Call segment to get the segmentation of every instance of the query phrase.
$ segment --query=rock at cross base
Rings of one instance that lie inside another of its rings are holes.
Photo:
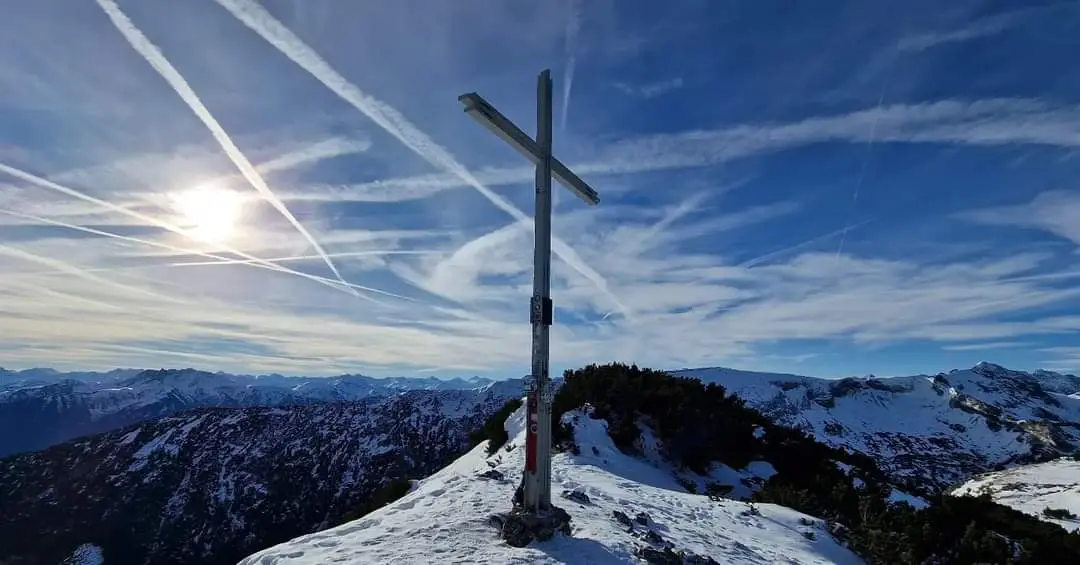
[[[570,536],[570,515],[560,508],[553,506],[545,512],[538,514],[534,514],[518,507],[502,517],[501,536],[508,544],[514,547],[525,547],[534,540],[539,541],[546,541],[550,539],[558,532]],[[493,525],[497,524],[496,520],[488,520]]]

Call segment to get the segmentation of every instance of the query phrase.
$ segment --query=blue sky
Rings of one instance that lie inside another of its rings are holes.
[[[1012,367],[1080,371],[1080,189],[1080,72],[1073,61],[1080,45],[1080,5],[1073,3],[940,2],[502,1],[199,0],[168,2],[46,0],[9,6],[0,25],[0,336],[0,365],[91,369],[121,366],[186,366],[247,372],[520,376],[528,371],[532,235],[532,169],[518,154],[463,114],[456,96],[476,90],[529,132],[534,130],[536,73],[550,67],[555,81],[555,151],[599,192],[602,204],[590,209],[563,189],[555,194],[553,369],[617,360],[661,367],[726,366],[827,376],[934,372],[990,360]]]

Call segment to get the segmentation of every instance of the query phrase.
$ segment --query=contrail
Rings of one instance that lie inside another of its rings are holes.
[[[560,120],[560,129],[565,131],[568,121],[568,112],[576,62],[575,49],[581,24],[581,0],[569,0],[569,6],[568,17],[565,35],[565,52],[567,59],[563,80],[562,106]]]
[[[533,220],[507,200],[496,194],[477,180],[474,175],[446,150],[410,122],[393,107],[365,93],[338,73],[310,47],[256,2],[249,0],[216,0],[221,6],[349,104],[353,106],[419,156],[438,168],[457,175],[496,206],[517,220],[526,222],[534,229]],[[572,248],[559,238],[552,237],[552,251],[572,268],[591,282],[626,314],[630,311],[607,289],[607,281],[586,263]]]
[[[254,167],[261,175],[290,169],[332,158],[367,151],[371,145],[371,141],[334,137],[316,142],[304,148],[289,152],[259,164]],[[205,181],[207,185],[232,180],[237,175],[223,175]]]
[[[264,267],[251,260],[222,258],[221,260],[176,262],[159,264],[82,269],[86,272],[108,272],[157,269],[164,267],[181,267],[231,265],[250,265],[258,267]],[[178,250],[172,254],[162,256],[197,254],[201,252],[192,250],[188,252],[149,240],[133,238],[72,224],[49,222],[55,225],[117,239],[124,239],[130,242],[163,247],[170,250]],[[368,250],[365,251],[330,253],[331,258],[340,258],[364,256],[402,255],[437,255],[442,252],[422,250]],[[263,260],[269,263],[275,263],[322,259],[318,254],[267,258]],[[17,276],[41,276],[49,273],[18,273]],[[33,217],[0,209],[0,213],[16,215],[29,218]],[[336,287],[341,285],[336,280],[317,277],[330,282]],[[348,283],[357,288],[365,290],[368,288],[354,283]],[[400,297],[406,300],[416,301],[407,297]],[[376,289],[372,292],[386,293]],[[281,271],[289,274],[289,269]],[[217,255],[207,254],[212,257],[218,257]],[[49,220],[38,218],[44,222]]]
[[[85,297],[66,293],[39,286],[35,289],[44,294],[57,298],[70,300],[73,302],[80,303],[110,310],[124,311],[125,308],[114,304]],[[84,269],[84,272],[88,272],[89,270]]]
[[[365,139],[353,139],[338,137],[334,137],[314,143],[305,148],[290,152],[264,162],[256,166],[256,170],[262,173],[267,173],[290,169],[310,163],[317,162],[327,159],[367,151],[371,146],[371,142]]]
[[[135,50],[159,73],[211,132],[225,152],[252,186],[284,217],[297,229],[320,256],[341,284],[347,284],[336,266],[319,243],[298,221],[279,198],[271,191],[260,174],[248,160],[205,106],[184,78],[165,57],[158,47],[151,42],[120,9],[113,0],[97,0],[98,5],[106,12],[113,24]],[[354,288],[347,286],[350,292],[358,295]]]
[[[857,201],[863,185],[873,145],[877,136],[877,132],[881,115],[881,110],[886,91],[891,80],[896,55],[894,54],[889,66],[889,71],[879,93],[879,98],[876,106],[874,119],[871,126],[870,136],[867,141],[865,152],[855,187],[852,202],[853,206]],[[838,259],[842,251],[848,231],[845,227],[840,239],[836,254],[836,258]]]
[[[282,259],[255,259],[238,260],[212,253],[189,249],[149,240],[122,235],[92,228],[17,212],[0,209],[0,213],[6,214],[56,226],[124,241],[156,247],[179,253],[197,255],[215,259],[218,261],[205,262],[171,263],[166,266],[181,266],[231,264],[243,264],[299,276],[323,283],[332,288],[348,292],[348,290],[341,288],[341,284],[347,285],[353,289],[357,289],[414,302],[415,299],[349,282],[342,283],[334,280],[289,269],[273,263]],[[294,260],[302,258],[321,258],[321,255],[283,258],[287,260]],[[343,256],[356,255],[365,251],[339,254]],[[99,269],[103,272],[115,271],[119,269]],[[384,304],[369,297],[362,297],[381,304]]]
[[[97,198],[18,169],[0,163],[0,171],[26,181],[97,205],[194,240],[188,231],[169,223]],[[352,289],[361,288],[370,292],[394,296],[395,294],[346,282],[341,282],[294,270],[274,264],[234,248],[222,245],[222,250],[250,260],[259,267],[295,275],[338,289],[342,283]],[[23,217],[50,224],[129,241],[167,248],[173,251],[216,258],[221,256],[199,251],[186,249],[129,237],[97,230],[89,231],[93,229],[39,217],[22,214]],[[379,303],[371,297],[356,293],[360,298]],[[228,260],[232,258],[222,258]]]
[[[872,221],[873,220],[866,220],[852,225],[848,225],[843,228],[821,235],[791,246],[750,259],[737,266],[747,268],[752,267],[783,254],[798,250],[809,246],[820,241],[829,239],[838,235],[846,234],[848,231],[856,229]]]
[[[668,229],[671,225],[696,209],[709,195],[704,192],[698,192],[685,199],[664,215],[661,219],[641,233],[638,237],[631,241],[623,244],[631,248],[639,246],[656,237]]]
[[[155,299],[181,304],[187,304],[187,301],[180,300],[137,287],[130,286],[97,276],[91,273],[86,272],[80,268],[61,261],[29,252],[21,249],[0,244],[0,254],[4,254],[46,266],[84,280],[104,286],[110,286],[128,292],[133,292],[149,296]]]
[[[368,251],[345,252],[328,254],[333,258],[339,258],[369,256],[398,255],[435,255],[440,253],[435,251],[413,250],[366,250]],[[234,265],[253,264],[251,260],[238,260],[213,261],[181,262],[169,263],[168,266],[173,267],[227,265]],[[320,259],[320,255],[299,255],[266,259],[266,261],[275,263],[293,261]]]

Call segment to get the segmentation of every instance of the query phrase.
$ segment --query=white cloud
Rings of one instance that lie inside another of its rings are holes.
[[[217,0],[229,12],[329,89],[366,116],[416,154],[435,167],[459,177],[497,207],[519,221],[532,222],[531,218],[504,198],[494,193],[481,183],[448,151],[409,121],[405,116],[388,104],[365,93],[340,74],[312,49],[260,5],[249,0]],[[553,236],[551,242],[552,252],[588,279],[620,309],[625,310],[615,296],[611,294],[603,277],[581,260],[577,252],[559,238]]]
[[[912,35],[901,39],[897,46],[902,51],[918,52],[934,47],[950,43],[963,42],[996,35],[1026,23],[1036,17],[1052,17],[1055,12],[1075,9],[1071,2],[1060,2],[1041,6],[1033,6],[975,19],[967,22],[964,26],[953,29],[940,30]]]
[[[237,166],[243,176],[306,240],[321,257],[336,279],[353,294],[360,296],[355,289],[350,286],[321,245],[268,186],[262,176],[238,147],[183,77],[164,56],[160,49],[149,40],[118,7],[112,0],[97,0],[98,4],[106,13],[113,24],[129,43],[161,76],[210,131],[231,161]]]
[[[682,77],[675,77],[670,79],[637,85],[632,85],[621,82],[614,83],[615,87],[626,94],[647,99],[653,98],[683,87],[684,83]]]
[[[1022,205],[998,207],[972,211],[959,214],[959,218],[972,222],[994,226],[1007,226],[1048,231],[1080,246],[1080,192],[1072,191],[1047,191],[1036,195],[1031,202]]]
[[[421,111],[418,100],[394,100],[396,106],[418,112],[426,131],[344,79],[345,74],[374,91],[394,93],[396,84],[379,84],[343,57],[339,74],[307,47],[271,25],[260,32],[350,104],[349,115],[365,114],[412,150],[402,160],[397,142],[370,153],[368,137],[259,130],[236,142],[293,208],[346,276],[416,300],[359,301],[342,291],[309,243],[251,201],[254,219],[226,249],[198,247],[220,259],[195,256],[161,205],[172,190],[208,179],[242,183],[221,151],[177,135],[174,122],[163,134],[175,147],[126,142],[55,167],[30,168],[48,180],[23,177],[0,189],[0,207],[44,219],[5,218],[0,225],[20,237],[0,259],[0,335],[4,335],[3,364],[142,365],[193,364],[214,369],[323,373],[356,370],[387,374],[436,367],[453,372],[518,370],[529,362],[527,300],[531,290],[532,239],[526,214],[490,187],[532,184],[532,166],[466,168],[435,142],[457,140],[456,131]],[[573,138],[566,162],[596,185],[606,200],[597,210],[574,206],[554,218],[564,260],[554,263],[553,286],[557,324],[553,329],[553,362],[562,365],[616,359],[668,366],[689,366],[759,358],[802,362],[815,353],[767,353],[790,340],[835,340],[867,347],[925,339],[959,351],[1039,343],[1040,335],[1072,333],[1078,320],[1045,314],[1052,307],[1074,307],[1080,298],[1070,285],[1076,273],[1057,270],[1061,256],[1004,249],[942,261],[923,256],[886,256],[864,246],[833,254],[839,230],[814,216],[815,238],[776,244],[777,251],[762,254],[751,230],[784,232],[779,223],[807,221],[807,204],[754,194],[753,205],[713,204],[719,189],[672,175],[644,206],[626,194],[629,175],[709,166],[819,144],[889,143],[985,146],[1030,145],[1075,148],[1080,144],[1080,108],[1023,99],[976,100],[948,99],[773,122],[730,124],[700,130],[596,139]],[[1066,193],[1005,210],[975,211],[966,217],[990,225],[1021,225],[1051,231],[1080,243],[1073,198]],[[511,218],[449,218],[443,199],[421,200],[471,186]],[[273,72],[297,72],[278,52],[250,41],[225,67],[258,67],[262,59],[246,60],[251,52],[279,61]],[[696,84],[697,78],[633,86],[635,96],[648,97]],[[181,67],[216,110],[213,83],[186,59]],[[366,152],[347,167],[306,170],[314,164]],[[328,97],[322,86],[304,74],[286,74],[287,80]],[[332,39],[305,29],[302,34],[330,53]],[[221,0],[250,19],[258,4]],[[141,235],[124,239],[77,230],[92,225],[100,231]],[[144,108],[130,115],[110,107],[109,117],[155,116]],[[590,86],[581,74],[573,94],[582,99]],[[609,315],[617,306],[612,294],[634,315]],[[435,172],[415,175],[424,164],[413,152],[435,166]],[[32,229],[52,221],[70,224],[67,228]],[[138,80],[157,85],[158,76],[144,71]],[[175,115],[190,119],[188,108],[173,103]],[[566,34],[563,19],[547,24]],[[570,57],[593,53],[591,44]]]
[[[584,178],[710,166],[728,161],[764,155],[820,143],[867,143],[873,137],[875,143],[924,143],[987,146],[1025,144],[1073,148],[1080,147],[1080,107],[1055,107],[1036,100],[1020,99],[988,99],[975,101],[949,100],[910,105],[904,104],[882,106],[834,116],[811,117],[796,122],[747,124],[725,128],[626,138],[592,149],[590,156],[567,164]],[[318,185],[288,192],[282,197],[294,200],[392,202],[422,199],[447,190],[471,186],[456,173],[433,173],[408,177],[384,179],[363,184],[335,186]],[[528,166],[481,169],[471,173],[484,186],[528,184],[532,182],[535,168]]]
[[[1016,349],[1029,347],[1033,344],[1031,342],[1009,341],[996,341],[994,342],[989,342],[949,345],[943,346],[942,349],[949,351],[974,351],[1000,349]]]
[[[602,317],[611,308],[601,293],[577,273],[556,264],[552,282],[558,323],[553,329],[553,362],[572,365],[611,358],[668,366],[687,366],[750,358],[764,347],[791,339],[846,340],[869,345],[933,339],[953,348],[995,347],[1006,340],[1072,331],[1078,321],[1065,317],[1033,317],[1024,322],[1000,320],[1080,298],[1077,291],[1027,274],[1043,271],[1046,254],[1004,255],[996,259],[970,259],[942,264],[833,254],[832,249],[782,256],[747,267],[728,261],[724,247],[706,255],[683,252],[685,241],[711,231],[744,229],[796,212],[796,208],[773,206],[768,214],[752,210],[717,218],[680,213],[692,199],[663,209],[621,213],[617,219],[579,214],[558,217],[588,260],[636,314],[630,319]],[[37,265],[22,265],[0,255],[0,269],[10,275],[0,287],[0,332],[26,347],[4,356],[7,364],[39,362],[44,358],[73,363],[111,365],[118,358],[242,370],[330,373],[364,367],[372,373],[391,373],[426,367],[442,367],[449,371],[501,371],[528,363],[528,323],[524,313],[531,282],[531,236],[516,222],[471,239],[439,238],[431,256],[386,255],[384,269],[435,295],[434,301],[367,303],[290,276],[236,266],[214,266],[138,271],[139,277],[122,279],[123,285],[141,287],[183,302],[180,306],[109,285],[88,285],[85,279],[55,275]],[[79,241],[80,252],[91,252],[87,264],[102,265],[116,254],[109,239]],[[54,241],[27,243],[35,253],[72,258],[72,249]],[[208,356],[198,343],[241,344],[240,350]]]

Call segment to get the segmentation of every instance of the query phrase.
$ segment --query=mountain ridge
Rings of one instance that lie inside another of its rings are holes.
[[[1010,465],[1040,461],[1075,452],[1080,444],[1080,378],[1046,371],[1031,373],[1010,370],[990,363],[981,363],[969,369],[958,369],[933,375],[851,378],[830,380],[794,375],[753,373],[723,368],[707,368],[672,371],[676,375],[718,384],[776,422],[805,431],[829,446],[850,448],[873,457],[894,480],[923,495],[942,492],[973,475]]]
[[[228,408],[204,407],[0,460],[0,524],[0,560],[23,559],[18,563],[56,563],[86,543],[102,549],[107,563],[218,563],[237,560],[256,549],[308,532],[335,525],[396,481],[425,477],[469,447],[472,433],[510,398],[505,389],[412,391],[392,396],[288,406]]]
[[[35,369],[28,375],[24,372],[6,372],[0,382],[0,429],[21,429],[23,433],[0,436],[0,456],[37,450],[78,437],[104,432],[138,422],[201,407],[278,406],[390,396],[412,390],[482,390],[493,387],[519,386],[520,380],[495,381],[485,378],[442,380],[431,378],[376,378],[359,375],[344,375],[329,378],[238,375],[220,372],[214,373],[192,369],[118,369],[106,372],[63,373],[46,369]]]

